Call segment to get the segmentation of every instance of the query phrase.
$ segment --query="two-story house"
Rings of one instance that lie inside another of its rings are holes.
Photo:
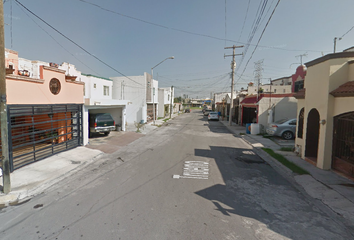
[[[149,94],[149,99],[151,103],[151,99],[150,99],[153,93],[152,91],[152,87],[148,86],[149,82],[151,82],[151,75],[145,72],[144,75],[138,76],[116,77],[109,77],[113,82],[113,86],[112,93],[113,99],[122,100],[127,100],[126,112],[125,121],[127,125],[132,125],[136,122],[147,122],[147,101],[148,97],[147,94]],[[156,95],[158,94],[156,90]]]
[[[113,98],[113,83],[112,79],[97,76],[89,74],[82,73],[76,69],[74,65],[68,63],[64,63],[59,66],[59,68],[65,70],[67,78],[75,79],[79,81],[84,83],[84,88],[83,93],[84,97],[83,118],[83,125],[84,131],[83,142],[85,146],[89,140],[89,115],[97,113],[110,113],[115,121],[116,125],[119,125],[124,132],[125,130],[125,120],[126,112],[127,100],[121,100]]]
[[[173,90],[171,87],[167,87],[165,88],[158,88],[159,94],[158,103],[159,101],[158,108],[158,117],[168,117],[171,111],[171,104],[173,104]]]
[[[83,89],[84,83],[68,78],[64,70],[59,69],[57,64],[51,64],[38,61],[32,61],[19,58],[17,52],[12,50],[5,50],[6,80],[7,110],[9,122],[8,124],[9,134],[8,132],[10,170],[13,171],[20,167],[42,159],[62,151],[76,147],[83,144]]]
[[[346,51],[326,55],[306,63],[307,71],[303,89],[297,92],[295,96],[298,100],[297,109],[297,119],[298,117],[296,145],[301,157],[321,169],[332,169],[350,177],[354,177],[354,52],[350,49]]]

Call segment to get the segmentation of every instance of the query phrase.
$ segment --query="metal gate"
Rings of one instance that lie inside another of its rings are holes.
[[[56,105],[8,105],[8,127],[10,168],[11,172],[23,166],[48,157],[63,151],[77,147],[83,143],[82,124],[82,105],[76,104],[64,105],[66,104],[58,104]]]
[[[348,175],[354,177],[354,112],[352,112],[337,116],[334,119],[334,130],[333,139],[332,160],[332,168]]]

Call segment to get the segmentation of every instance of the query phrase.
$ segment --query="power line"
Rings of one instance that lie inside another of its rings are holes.
[[[227,31],[227,0],[225,0],[225,45],[226,45]]]
[[[21,8],[20,8],[35,24],[47,34],[61,47],[68,53],[76,59],[85,66],[92,71],[99,75],[99,73],[98,73],[91,68],[79,59],[72,53],[68,50],[62,45],[47,31],[38,24],[35,20],[30,17],[30,15]]]
[[[143,86],[143,85],[135,81],[122,73],[99,58],[94,55],[84,48],[72,40],[68,37],[52,26],[40,17],[30,10],[17,0],[15,0],[16,2],[29,12],[40,20],[55,31],[62,36],[75,45],[88,54],[100,62],[113,70],[123,76],[138,84]]]
[[[210,35],[198,33],[170,27],[160,24],[155,23],[141,19],[124,14],[121,13],[110,9],[105,8],[97,4],[89,2],[85,0],[77,0],[82,2],[93,6],[105,11],[127,18],[147,24],[166,29],[174,31],[182,32],[187,34],[204,37],[222,41],[226,41],[246,45],[255,46],[255,44],[241,42],[230,39],[223,38],[217,37]],[[318,52],[330,52],[328,51],[313,50],[293,49],[286,49],[277,47],[269,46],[261,46],[259,47],[274,49],[286,51],[297,51]]]
[[[340,37],[341,39],[346,35],[352,30],[354,29],[354,26],[352,27],[344,34],[342,35],[344,36]]]
[[[245,17],[243,23],[240,35],[239,36],[239,37],[238,41],[239,41],[242,35],[244,28],[245,24],[248,14],[250,2],[250,0],[248,0],[248,3]]]
[[[254,20],[252,25],[252,29],[250,33],[249,34],[247,43],[245,49],[244,54],[241,59],[237,69],[236,72],[240,68],[245,58],[251,43],[259,26],[266,7],[268,2],[268,0],[263,0],[263,3],[260,3]]]
[[[258,46],[259,42],[260,42],[271,19],[276,9],[280,2],[280,0],[278,0],[278,1],[271,14],[265,26],[257,43],[256,46],[253,51],[244,68],[239,79],[241,78],[241,77],[244,73],[248,65],[248,64],[252,58],[254,53],[256,50]],[[238,81],[237,79],[236,83]]]

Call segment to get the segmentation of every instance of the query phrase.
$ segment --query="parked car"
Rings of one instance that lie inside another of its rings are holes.
[[[212,113],[212,110],[206,109],[205,108],[204,115],[204,116],[208,116],[211,111]]]
[[[282,137],[284,139],[289,140],[294,138],[295,136],[296,128],[296,124],[297,120],[295,119],[286,120],[288,119],[283,119],[270,124],[266,130],[266,133],[269,135]]]
[[[191,111],[191,109],[187,108],[189,109],[185,109],[185,113],[190,113]]]
[[[219,121],[219,119],[218,112],[210,112],[208,116],[208,121],[212,120],[216,120]]]
[[[91,138],[92,136],[92,134],[95,133],[102,133],[106,135],[106,136],[109,135],[110,131],[116,130],[115,129],[115,122],[111,114],[107,113],[97,113],[93,114],[90,114],[89,123],[89,134]]]

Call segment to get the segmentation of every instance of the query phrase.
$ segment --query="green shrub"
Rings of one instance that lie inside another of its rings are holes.
[[[263,150],[269,154],[271,156],[277,160],[285,166],[287,167],[295,173],[302,175],[303,174],[309,174],[309,172],[308,172],[302,168],[298,166],[292,162],[291,162],[282,155],[274,152],[272,149],[266,148],[262,148],[262,150]]]

